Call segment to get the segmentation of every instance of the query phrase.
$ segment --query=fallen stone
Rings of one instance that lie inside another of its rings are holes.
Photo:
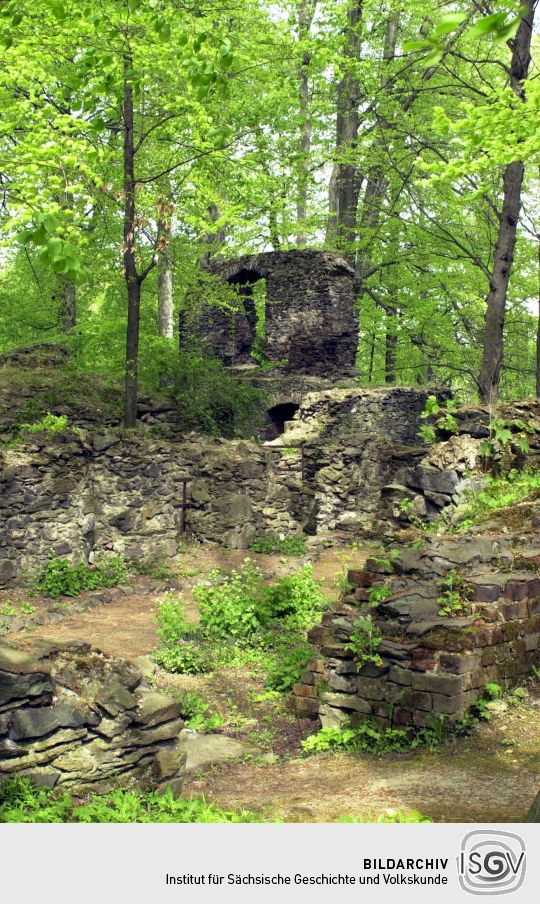
[[[187,756],[186,763],[186,771],[191,772],[224,762],[239,759],[249,753],[253,752],[253,748],[241,741],[217,734],[200,734],[185,729],[179,738]]]

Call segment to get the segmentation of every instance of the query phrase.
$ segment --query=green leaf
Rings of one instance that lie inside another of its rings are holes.
[[[58,21],[64,21],[67,17],[67,13],[65,8],[58,0],[54,0],[50,3],[51,11],[53,15]]]
[[[467,20],[468,16],[466,13],[454,13],[452,14],[448,14],[442,17],[440,24],[436,27],[433,33],[434,37],[441,37],[457,29],[463,22]]]
[[[413,41],[405,42],[403,46],[404,51],[408,52],[413,51],[430,49],[432,46],[432,40],[422,39],[424,40],[417,40]]]
[[[482,17],[469,31],[468,36],[469,38],[482,36],[497,31],[505,23],[506,17],[506,12],[501,12]]]

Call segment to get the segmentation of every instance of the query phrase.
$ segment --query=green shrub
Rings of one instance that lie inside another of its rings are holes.
[[[162,794],[155,792],[134,792],[118,790],[106,795],[93,794],[87,803],[76,805],[69,794],[58,794],[47,790],[34,788],[27,778],[13,778],[0,785],[0,823],[191,823],[254,822],[263,821],[248,811],[226,811],[207,803],[204,798],[178,799],[169,790]]]
[[[180,425],[186,432],[194,430],[215,436],[233,437],[249,437],[258,433],[264,422],[265,407],[263,394],[249,383],[235,378],[219,360],[205,355],[183,353],[177,361],[172,362],[168,373],[163,374],[163,384],[170,387],[169,393],[176,404],[181,421]]]
[[[321,582],[314,580],[312,565],[307,565],[296,572],[277,581],[263,590],[256,612],[259,623],[263,625],[292,616],[299,626],[311,627],[317,615],[328,606],[328,602],[321,589]]]
[[[224,725],[224,719],[220,714],[208,715],[210,707],[206,700],[201,695],[188,691],[177,694],[176,698],[180,706],[180,715],[185,720],[187,727],[199,731],[211,731]]]
[[[250,549],[255,552],[261,554],[277,554],[288,555],[298,557],[305,555],[306,551],[306,537],[299,535],[295,535],[288,537],[280,537],[279,535],[273,534],[258,538],[251,544]]]
[[[313,658],[313,649],[307,641],[297,637],[293,641],[275,637],[273,651],[267,655],[265,665],[265,687],[269,690],[284,694],[289,692],[295,684],[299,682],[301,674],[305,669],[309,660]]]
[[[188,622],[185,610],[185,604],[181,596],[172,592],[167,592],[159,601],[159,607],[156,615],[156,619],[158,626],[157,633],[162,643],[167,646],[172,645],[180,641],[187,639],[194,630],[194,626]]]
[[[192,640],[184,640],[170,646],[163,645],[154,650],[153,658],[157,665],[172,673],[189,674],[198,674],[211,671],[218,664],[212,656],[212,652],[205,643]]]
[[[210,573],[210,586],[199,585],[194,591],[194,595],[199,604],[200,620],[202,631],[207,638],[219,641],[227,641],[231,639],[242,642],[251,639],[261,625],[257,614],[262,592],[262,572],[247,558],[239,570],[234,570],[228,575],[216,570]]]
[[[306,632],[315,622],[328,604],[319,584],[314,578],[311,565],[268,586],[264,586],[262,572],[247,558],[241,568],[226,575],[218,571],[212,572],[209,584],[196,587],[194,594],[200,609],[200,626],[195,630],[187,624],[182,604],[177,600],[165,600],[157,615],[161,644],[154,656],[156,663],[170,671],[196,674],[224,665],[232,666],[250,663],[264,669],[266,688],[284,693],[288,691],[299,678],[313,652],[306,638]]]
[[[469,491],[465,493],[466,506],[460,507],[462,514],[459,525],[460,530],[464,530],[476,523],[482,523],[486,517],[495,512],[530,498],[532,500],[540,497],[540,471],[512,469],[506,476],[498,478],[484,477],[484,487],[478,491]]]
[[[48,413],[35,423],[24,423],[20,425],[20,432],[32,434],[43,432],[54,434],[73,429],[68,427],[68,418],[64,415],[58,416]]]
[[[74,597],[87,590],[116,586],[126,581],[128,577],[128,570],[122,559],[116,556],[109,556],[103,559],[94,566],[90,566],[83,563],[73,566],[68,559],[51,556],[46,566],[37,572],[30,580],[30,589],[39,592],[54,599],[64,596]]]

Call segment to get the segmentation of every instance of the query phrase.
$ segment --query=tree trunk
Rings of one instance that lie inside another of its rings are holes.
[[[504,329],[508,288],[517,237],[517,228],[521,204],[521,194],[524,172],[523,161],[514,161],[505,168],[503,184],[503,200],[488,294],[486,300],[486,306],[482,369],[478,380],[481,400],[490,404],[497,402],[504,351]],[[512,43],[512,57],[510,69],[511,87],[524,103],[525,99],[523,83],[527,76],[530,64],[530,51],[536,0],[526,0],[527,11],[522,19],[515,38]]]
[[[298,15],[299,42],[304,45],[302,56],[302,61],[298,73],[301,122],[299,148],[300,156],[298,182],[297,217],[297,246],[301,248],[307,246],[307,234],[305,228],[307,217],[312,125],[311,102],[309,79],[309,69],[311,61],[311,54],[307,45],[318,0],[301,0]]]
[[[69,333],[73,331],[76,325],[76,306],[77,298],[75,281],[64,277],[61,280],[60,295],[59,318],[60,326],[63,332]]]
[[[354,240],[359,193],[362,180],[357,166],[351,158],[358,135],[359,123],[360,81],[353,71],[346,71],[338,86],[337,93],[336,138],[336,158],[331,176],[329,188],[329,216],[326,241],[330,247],[341,247],[351,260],[351,244]],[[345,66],[358,60],[360,51],[360,26],[363,8],[363,0],[349,0],[347,15],[348,19],[345,37]]]
[[[536,396],[540,399],[540,233],[537,237],[538,243],[538,301],[539,309],[538,313],[537,330],[536,353]]]
[[[132,85],[127,76],[127,72],[132,70],[132,55],[128,51],[124,56],[123,135],[124,224],[123,231],[124,244],[123,251],[124,275],[127,289],[128,315],[126,346],[124,414],[124,426],[129,429],[135,427],[137,418],[138,376],[141,281],[137,271],[135,237],[136,216],[134,163],[135,159],[133,91]]]
[[[373,234],[380,222],[381,208],[382,201],[389,187],[389,183],[382,166],[378,164],[371,168],[368,174],[363,200],[358,232],[363,246],[356,255],[355,268],[357,284],[358,299],[363,295],[363,283],[366,275],[371,268],[373,256]],[[391,17],[386,21],[383,55],[383,62],[389,62],[394,59],[396,47],[399,22],[397,17]],[[380,129],[384,132],[390,125],[387,121],[379,119]],[[385,89],[389,81],[383,69],[383,74],[381,80],[381,86]],[[375,148],[376,152],[384,145],[384,138],[380,138],[376,143]]]
[[[213,231],[209,231],[201,236],[200,243],[205,249],[200,258],[199,263],[201,267],[207,267],[218,251],[224,243],[226,238],[226,230],[224,225],[217,232]],[[221,212],[217,204],[211,204],[207,209],[207,213],[212,223],[215,224],[221,216]]]
[[[397,335],[395,329],[395,320],[397,311],[387,320],[386,327],[385,356],[385,384],[396,384],[397,347]]]
[[[168,201],[164,201],[160,207],[160,217],[158,221],[158,237],[157,246],[160,252],[158,263],[157,279],[158,283],[158,328],[159,336],[163,338],[173,338],[174,332],[173,278],[173,265],[170,253],[170,243],[172,204]]]

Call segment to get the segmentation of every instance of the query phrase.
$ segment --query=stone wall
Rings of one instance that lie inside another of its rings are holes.
[[[99,552],[115,552],[132,559],[153,560],[174,555],[185,537],[246,549],[256,537],[266,533],[342,534],[347,537],[368,535],[378,517],[382,488],[403,468],[404,462],[414,461],[426,451],[401,445],[414,438],[426,393],[408,389],[366,390],[354,388],[328,391],[307,397],[291,440],[295,447],[304,446],[304,468],[300,448],[284,449],[282,445],[220,440],[188,435],[179,443],[142,435],[80,431],[49,437],[38,435],[26,447],[0,451],[0,586],[7,586],[46,562],[50,553],[88,562]],[[188,479],[187,536],[183,532],[183,479]]]
[[[56,645],[44,642],[31,652],[2,643],[0,647],[0,781],[16,774],[30,778],[38,785],[78,790],[103,792],[119,785],[133,785],[163,789],[169,786],[175,793],[181,790],[186,757],[185,747],[178,737],[183,727],[178,704],[172,699],[151,689],[134,666],[122,660],[106,656],[83,643]]]
[[[193,323],[184,322],[182,328],[184,337],[191,332],[198,338],[204,338],[212,353],[229,365],[249,363],[255,335],[256,314],[250,294],[250,285],[261,279],[266,279],[265,358],[271,362],[283,362],[282,371],[311,374],[332,379],[353,375],[357,350],[358,328],[354,294],[354,272],[345,259],[335,254],[312,250],[272,252],[246,256],[214,266],[211,271],[221,279],[238,287],[244,306],[244,312],[231,314],[220,308],[204,305]]]
[[[441,715],[452,721],[462,718],[482,694],[486,683],[495,682],[507,687],[527,678],[540,662],[540,578],[537,571],[540,557],[537,549],[528,560],[534,571],[512,571],[512,557],[506,544],[491,538],[428,539],[422,550],[408,548],[392,561],[368,560],[365,570],[348,572],[352,588],[309,634],[316,653],[294,690],[296,710],[300,716],[319,717],[323,726],[339,726],[349,716],[353,721],[370,716],[384,724],[425,726]],[[370,614],[382,637],[378,652],[382,662],[359,665],[347,648],[356,618]],[[466,612],[459,616],[440,615],[441,578],[457,569],[464,579],[468,603]],[[367,605],[373,588],[387,586],[390,596],[374,608]]]

